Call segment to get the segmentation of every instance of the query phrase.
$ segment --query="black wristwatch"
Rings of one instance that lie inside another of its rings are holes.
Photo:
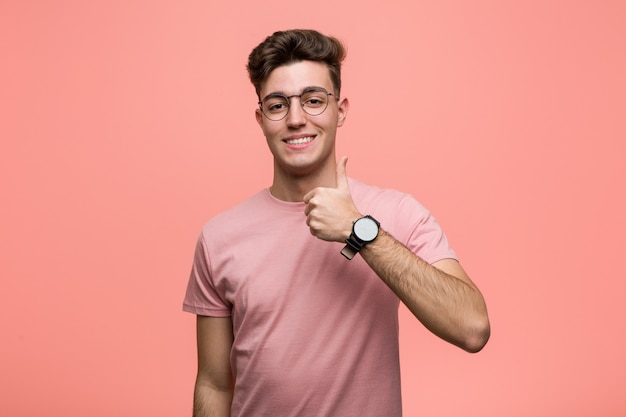
[[[346,246],[342,249],[341,254],[349,260],[350,260],[366,245],[375,240],[378,235],[380,227],[380,223],[369,214],[354,221],[352,231],[349,238],[345,240]]]

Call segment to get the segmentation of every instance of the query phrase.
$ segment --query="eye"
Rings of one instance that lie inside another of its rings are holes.
[[[285,111],[288,107],[288,103],[285,98],[278,97],[274,97],[266,100],[264,104],[264,109],[269,112],[273,113],[277,113]]]
[[[272,104],[269,104],[268,106],[268,110],[271,111],[279,111],[283,109],[284,109],[285,105],[284,103],[276,103]]]
[[[318,108],[324,106],[327,100],[327,96],[323,93],[317,92],[306,93],[302,98],[302,102],[305,107],[314,108]]]

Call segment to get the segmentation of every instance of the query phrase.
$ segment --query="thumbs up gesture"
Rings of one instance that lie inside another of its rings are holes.
[[[352,222],[362,216],[355,206],[350,191],[346,171],[347,157],[343,157],[337,164],[336,181],[336,187],[332,188],[320,187],[315,188],[304,196],[306,221],[312,234],[322,240],[331,241],[344,242],[349,236],[352,230]]]

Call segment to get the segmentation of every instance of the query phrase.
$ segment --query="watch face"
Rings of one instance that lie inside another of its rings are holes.
[[[364,217],[357,220],[354,224],[353,230],[355,235],[361,240],[365,242],[370,242],[375,239],[378,233],[378,226],[374,220],[368,217]]]

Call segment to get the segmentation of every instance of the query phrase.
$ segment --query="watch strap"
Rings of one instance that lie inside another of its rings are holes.
[[[353,258],[358,252],[348,245],[346,245],[341,251],[340,253],[346,258],[349,260],[353,259]]]

